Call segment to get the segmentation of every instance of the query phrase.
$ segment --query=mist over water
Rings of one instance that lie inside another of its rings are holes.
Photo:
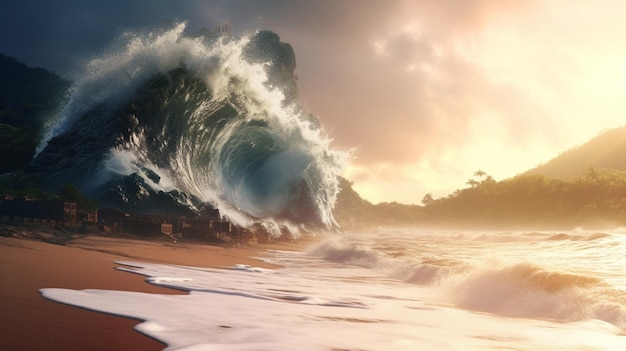
[[[224,216],[242,226],[260,223],[275,233],[286,227],[296,232],[303,227],[331,227],[335,225],[332,212],[338,190],[338,176],[347,154],[332,149],[318,122],[298,106],[294,74],[295,58],[289,45],[279,42],[277,35],[267,32],[252,33],[241,37],[192,37],[185,35],[185,24],[179,24],[170,29],[139,33],[128,33],[104,56],[90,61],[73,86],[69,101],[60,114],[52,121],[38,149],[34,164],[37,170],[47,175],[49,186],[72,182],[90,195],[121,207],[138,208],[165,193],[178,204],[197,211],[197,199],[217,207]]]

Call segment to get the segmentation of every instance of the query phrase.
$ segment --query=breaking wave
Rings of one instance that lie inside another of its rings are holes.
[[[572,322],[590,319],[599,319],[626,330],[626,299],[623,288],[622,257],[619,250],[623,247],[622,233],[616,231],[603,233],[591,232],[542,233],[538,232],[520,233],[462,233],[451,235],[442,232],[434,236],[427,233],[414,234],[389,231],[382,233],[331,237],[309,250],[309,254],[330,262],[357,266],[370,269],[388,278],[435,289],[438,298],[444,297],[447,302],[465,309],[518,318],[531,318]],[[570,257],[579,257],[576,261]]]
[[[38,149],[33,167],[44,174],[49,187],[71,182],[103,203],[126,210],[155,209],[154,199],[167,198],[186,208],[197,211],[199,203],[209,203],[236,224],[248,227],[258,222],[273,231],[286,226],[292,231],[309,226],[331,227],[335,225],[332,212],[338,191],[338,176],[347,154],[332,149],[317,120],[298,106],[295,82],[295,57],[290,45],[280,42],[278,35],[270,32],[259,32],[239,37],[193,37],[185,35],[185,23],[172,28],[144,33],[126,33],[119,47],[103,57],[91,61],[72,88],[70,100],[50,127]]]

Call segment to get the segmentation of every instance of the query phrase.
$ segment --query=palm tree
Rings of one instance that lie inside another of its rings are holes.
[[[477,170],[474,174],[474,176],[476,176],[480,178],[481,178],[487,175],[486,172],[483,171],[479,169],[480,170]]]
[[[427,206],[431,204],[435,201],[431,193],[426,193],[428,194],[425,194],[421,201],[425,206]]]
[[[470,179],[465,183],[471,186],[473,188],[474,188],[480,184],[481,183],[473,179]]]

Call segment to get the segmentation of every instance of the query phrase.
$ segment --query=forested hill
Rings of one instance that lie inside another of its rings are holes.
[[[38,142],[44,118],[58,108],[69,87],[70,83],[57,75],[42,68],[30,68],[11,57],[0,54],[0,174],[18,169],[31,160]]]
[[[372,204],[362,199],[351,188],[352,184],[344,179],[342,183],[342,192],[337,200],[336,219],[344,228],[413,225],[428,227],[509,229],[513,228],[560,229],[581,226],[598,227],[609,227],[626,226],[626,125],[605,132],[581,146],[563,153],[546,164],[509,179],[497,181],[481,170],[475,172],[473,177],[450,195],[435,199],[429,192],[420,200],[424,206],[393,203]]]
[[[581,146],[573,148],[565,152],[546,163],[530,170],[525,173],[529,175],[536,174],[555,179],[568,179],[583,175],[591,167],[599,169],[611,169],[615,170],[626,171],[626,125],[618,128],[608,130],[599,135]]]

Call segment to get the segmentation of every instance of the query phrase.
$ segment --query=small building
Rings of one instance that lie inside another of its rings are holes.
[[[173,225],[169,223],[162,223],[161,226],[161,233],[170,236],[173,234]]]
[[[51,226],[62,225],[70,227],[77,227],[88,224],[97,223],[97,210],[93,210],[81,207],[76,202],[64,201],[57,199],[40,199],[25,197],[10,197],[4,196],[0,202],[0,215],[4,224],[39,226]]]

